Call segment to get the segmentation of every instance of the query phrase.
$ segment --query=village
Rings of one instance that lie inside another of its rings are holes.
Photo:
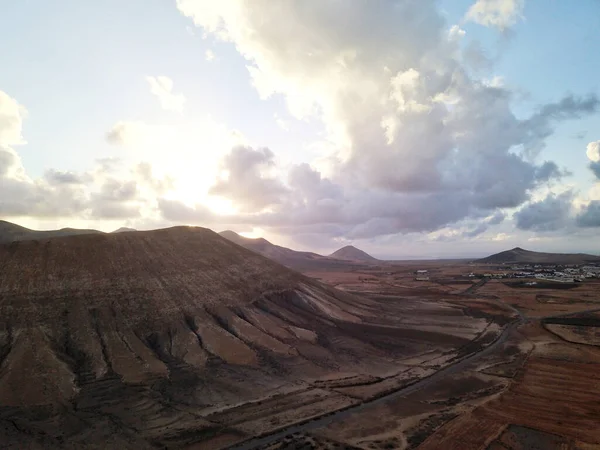
[[[474,278],[494,278],[498,279],[509,278],[534,279],[564,283],[571,283],[584,281],[587,278],[596,278],[600,277],[600,266],[594,265],[545,265],[537,264],[533,265],[527,264],[522,265],[511,265],[508,272],[506,266],[500,266],[495,268],[494,272],[487,272],[482,274],[474,273],[469,273],[467,277]],[[536,282],[529,282],[533,284]]]
[[[520,279],[527,280],[526,284],[531,285],[535,285],[537,280],[546,282],[569,283],[583,282],[585,279],[600,278],[600,265],[591,264],[581,265],[562,265],[554,264],[550,265],[534,264],[528,264],[510,265],[506,264],[493,267],[486,267],[486,272],[482,272],[474,271],[464,275],[460,278],[479,279]],[[419,269],[414,272],[414,281],[430,281],[430,274],[428,269]]]

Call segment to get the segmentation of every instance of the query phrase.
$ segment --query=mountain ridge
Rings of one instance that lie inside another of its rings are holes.
[[[537,252],[524,249],[520,247],[515,248],[497,253],[484,258],[478,259],[474,262],[481,263],[544,263],[583,264],[587,262],[600,262],[600,256],[582,253],[576,253],[572,254],[566,253],[559,253]]]
[[[275,261],[287,267],[297,270],[308,270],[317,268],[330,267],[337,264],[345,264],[348,262],[339,260],[311,252],[298,251],[274,244],[264,238],[250,238],[244,237],[231,230],[225,230],[218,233],[223,237],[239,245]]]
[[[0,244],[4,243],[8,243],[16,241],[43,239],[57,237],[76,235],[95,234],[103,234],[101,231],[90,229],[63,228],[58,230],[50,230],[46,231],[34,230],[6,221],[0,219]]]

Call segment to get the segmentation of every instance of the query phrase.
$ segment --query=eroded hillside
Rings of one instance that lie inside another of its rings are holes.
[[[16,242],[0,247],[0,441],[49,448],[71,445],[81,449],[93,442],[104,442],[104,448],[184,447],[198,442],[215,449],[289,424],[356,404],[400,387],[471,351],[473,340],[486,344],[499,332],[502,315],[470,317],[462,306],[451,304],[402,303],[351,295],[321,284],[243,248],[206,229],[179,227],[148,232],[77,236],[38,241]],[[422,311],[427,311],[427,323],[423,323]]]

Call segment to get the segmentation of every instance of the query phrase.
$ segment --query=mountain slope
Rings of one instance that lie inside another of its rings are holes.
[[[32,230],[10,222],[0,220],[0,243],[6,243],[15,241],[26,240],[44,239],[46,238],[88,234],[100,234],[101,232],[96,230],[65,228],[58,230],[42,231]]]
[[[363,251],[351,245],[344,247],[329,255],[330,258],[334,258],[343,260],[365,262],[378,262],[379,260],[375,258]]]
[[[0,246],[0,442],[21,446],[36,445],[41,448],[60,448],[64,435],[75,449],[96,441],[109,448],[179,447],[206,438],[217,425],[198,416],[198,412],[267,396],[283,386],[295,387],[296,380],[363,366],[365,371],[389,368],[389,360],[406,354],[405,347],[389,348],[390,326],[382,328],[382,349],[376,348],[372,332],[361,342],[361,332],[350,327],[373,315],[369,301],[333,290],[229,241],[206,229],[178,227],[148,232],[84,235],[43,240],[21,241]]]
[[[504,251],[478,260],[475,262],[482,263],[540,263],[583,264],[589,262],[600,262],[600,256],[591,255],[582,253],[574,254],[548,253],[530,251],[517,247],[510,250]]]
[[[246,238],[230,230],[226,230],[218,233],[223,237],[241,246],[260,254],[281,264],[296,270],[308,270],[320,267],[328,267],[336,263],[336,261],[330,261],[327,257],[314,253],[297,251],[274,244],[263,238]]]
[[[7,448],[65,448],[92,448],[90,443],[105,448],[134,449],[159,448],[184,448],[201,441],[203,448],[221,448],[264,431],[359,402],[335,390],[336,383],[368,384],[397,371],[402,360],[433,352],[455,351],[476,337],[488,323],[486,319],[470,317],[460,309],[449,315],[446,307],[436,323],[446,323],[448,328],[423,329],[421,315],[409,318],[403,302],[386,302],[355,296],[321,284],[203,228],[179,227],[161,230],[75,236],[0,244],[0,443]],[[340,378],[328,390],[326,379]],[[375,390],[390,388],[385,384]]]

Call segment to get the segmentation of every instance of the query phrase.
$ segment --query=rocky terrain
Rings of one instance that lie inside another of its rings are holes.
[[[97,234],[14,242],[0,246],[0,440],[6,448],[143,448],[222,448],[245,439],[353,405],[397,389],[489,343],[507,321],[504,315],[473,310],[468,304],[421,300],[399,302],[376,296],[356,296],[319,283],[201,228],[179,227],[148,232]]]
[[[507,263],[521,263],[544,264],[583,264],[591,262],[600,262],[600,256],[580,253],[574,254],[548,253],[531,251],[516,247],[516,248],[498,253],[475,261],[477,263],[492,263],[496,264]]]

